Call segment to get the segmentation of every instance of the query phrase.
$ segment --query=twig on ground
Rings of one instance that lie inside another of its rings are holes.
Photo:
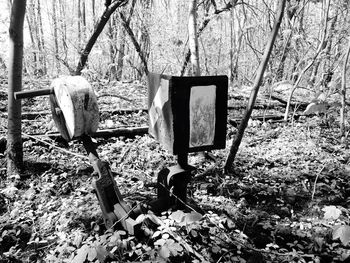
[[[115,97],[131,102],[135,101],[133,100],[120,95],[116,94],[103,93],[103,94],[98,95],[98,98],[105,97]]]
[[[314,198],[315,193],[316,189],[317,181],[319,177],[319,176],[324,169],[325,167],[325,165],[323,165],[323,166],[319,172],[318,172],[314,182],[313,190],[311,200],[315,199]]]
[[[40,139],[34,136],[29,135],[24,133],[21,134],[24,136],[40,142],[56,149],[60,151],[77,157],[81,158],[85,160],[89,160],[90,159],[86,156],[76,153],[67,150],[57,146],[53,144],[46,141]]]

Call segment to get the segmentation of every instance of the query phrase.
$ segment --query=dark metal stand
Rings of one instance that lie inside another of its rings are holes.
[[[188,164],[188,153],[178,154],[177,165],[162,169],[158,174],[157,183],[157,199],[153,201],[149,204],[151,210],[157,214],[158,214],[169,209],[180,210],[186,210],[187,206],[186,202],[187,200],[187,186],[190,181],[191,177],[191,172],[196,169]]]
[[[187,186],[191,177],[191,173],[195,168],[188,164],[188,153],[179,154],[177,160],[177,165],[167,168],[161,170],[158,175],[157,190],[157,199],[146,205],[139,204],[136,209],[131,209],[125,201],[124,201],[107,163],[100,160],[97,153],[95,144],[92,141],[90,136],[85,135],[80,138],[89,156],[89,160],[93,167],[99,178],[92,183],[99,202],[106,227],[109,228],[113,226],[118,222],[129,234],[133,235],[139,231],[140,227],[135,220],[138,215],[148,209],[157,214],[170,209],[179,210],[187,210]]]
[[[82,142],[84,147],[88,153],[90,162],[93,167],[94,171],[98,174],[99,178],[93,182],[93,187],[96,193],[99,202],[106,227],[109,228],[113,227],[115,224],[120,223],[122,226],[129,234],[134,235],[138,230],[140,226],[135,223],[136,216],[128,205],[123,199],[109,167],[108,163],[101,161],[98,156],[95,145],[92,141],[90,136],[85,135],[80,138]]]

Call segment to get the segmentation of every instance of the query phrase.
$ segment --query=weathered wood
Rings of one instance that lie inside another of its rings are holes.
[[[103,138],[118,137],[123,136],[128,137],[141,136],[148,133],[148,126],[142,126],[140,127],[127,127],[111,129],[99,130],[92,134],[91,135],[92,137],[97,138]],[[62,136],[60,135],[62,134],[55,132],[51,133],[41,134],[29,134],[32,136],[44,137],[48,137],[52,139],[55,139]]]
[[[121,115],[141,112],[146,113],[149,111],[145,108],[139,108],[137,109],[127,109],[109,110],[105,110],[99,111],[101,115],[102,114],[107,114],[112,116],[115,115]],[[51,114],[51,112],[49,111],[40,111],[36,112],[26,112],[22,113],[22,120],[33,120],[42,116],[45,116]],[[7,117],[8,112],[4,112],[2,115],[5,117]],[[1,108],[0,110],[1,112]]]
[[[122,128],[110,129],[100,130],[91,135],[94,137],[101,137],[105,138],[114,137],[124,136],[128,137],[140,135],[143,135],[148,133],[148,126],[144,126],[140,127],[130,127]]]
[[[284,121],[284,115],[282,114],[277,114],[275,115],[261,115],[251,116],[250,118],[253,120],[257,120],[262,122],[271,121],[276,122],[280,121]],[[232,118],[227,121],[233,126],[237,127],[241,121],[242,119],[242,117],[235,117],[237,118]],[[301,116],[305,116],[302,114],[293,114],[293,118],[296,120],[300,118]]]

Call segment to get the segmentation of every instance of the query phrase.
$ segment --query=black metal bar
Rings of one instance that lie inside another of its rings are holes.
[[[99,159],[99,158],[96,147],[95,143],[94,143],[89,135],[84,134],[84,135],[81,136],[80,139],[82,142],[84,147],[87,152],[88,155],[90,159]],[[94,160],[89,160],[92,161]],[[94,156],[91,156],[92,155]]]
[[[17,99],[31,98],[39,96],[49,95],[54,93],[54,92],[53,88],[46,88],[48,89],[43,89],[31,91],[22,91],[16,92],[14,93],[14,97],[17,101]]]
[[[179,153],[177,156],[177,161],[181,168],[182,167],[184,169],[186,169],[188,165],[188,153]]]

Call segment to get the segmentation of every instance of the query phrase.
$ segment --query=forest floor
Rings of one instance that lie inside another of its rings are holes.
[[[222,169],[233,139],[237,130],[234,126],[235,121],[229,121],[226,149],[213,151],[209,159],[195,153],[189,155],[189,163],[197,168],[188,187],[189,194],[203,210],[204,214],[193,212],[170,211],[158,216],[147,214],[137,219],[142,225],[142,233],[136,236],[128,235],[123,229],[107,230],[104,226],[100,208],[92,187],[92,170],[81,143],[74,141],[67,144],[49,138],[48,133],[54,130],[49,112],[48,98],[42,97],[23,101],[23,112],[38,113],[34,119],[23,119],[24,151],[26,171],[22,178],[6,178],[6,166],[4,152],[0,152],[0,262],[251,262],[350,262],[350,150],[340,143],[338,124],[330,117],[303,117],[290,123],[250,121],[235,161],[233,174],[225,174]],[[98,152],[101,158],[109,163],[121,192],[127,202],[145,202],[156,197],[155,186],[157,174],[161,169],[175,164],[175,158],[169,154],[148,134],[129,137],[97,138]],[[147,114],[144,110],[147,100],[147,87],[139,83],[93,82],[94,88],[98,95],[101,114],[101,129],[147,125]],[[6,92],[0,89],[0,137],[6,137]],[[242,116],[247,100],[230,97],[229,104],[238,108],[229,110],[229,119],[236,119]],[[26,82],[26,89],[46,88],[49,82],[42,80],[31,80]],[[281,114],[284,107],[271,106],[272,114]],[[258,106],[252,115],[260,115],[266,111]],[[133,112],[113,112],[121,109],[140,109]]]

